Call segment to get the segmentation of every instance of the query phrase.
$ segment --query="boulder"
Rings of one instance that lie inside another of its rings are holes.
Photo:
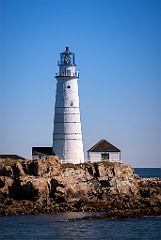
[[[14,181],[13,179],[6,176],[0,176],[0,193],[1,193],[6,196],[8,195],[9,196],[10,189]]]
[[[56,156],[48,156],[48,157],[40,159],[36,159],[29,161],[27,166],[26,167],[26,172],[31,175],[43,177],[43,176],[52,177],[59,174],[60,170],[60,161],[58,157]]]
[[[13,175],[13,171],[11,166],[3,165],[5,164],[0,164],[0,176],[5,176],[12,177]]]
[[[10,193],[9,193],[13,198],[22,200],[23,199],[31,200],[35,200],[39,198],[41,195],[46,194],[44,195],[49,195],[48,186],[47,180],[43,178],[36,178],[33,176],[27,176],[23,177],[20,177],[14,181],[11,187],[10,188]]]
[[[13,171],[13,174],[15,178],[17,178],[21,176],[25,176],[25,173],[23,167],[21,163],[17,161],[12,167]]]

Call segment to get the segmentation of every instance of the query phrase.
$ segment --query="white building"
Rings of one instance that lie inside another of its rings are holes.
[[[121,162],[121,151],[113,145],[105,140],[102,140],[100,141],[87,151],[88,155],[88,161],[93,162],[105,161],[114,162]]]
[[[36,159],[40,158],[38,159],[44,158],[48,156],[53,156],[53,154],[52,147],[32,147],[32,159]]]
[[[62,162],[70,162],[75,164],[84,162],[84,157],[82,137],[80,117],[79,103],[78,88],[78,84],[77,82],[79,77],[79,73],[76,69],[75,58],[75,54],[69,51],[69,47],[66,47],[66,50],[60,54],[60,61],[58,61],[59,71],[56,75],[57,85],[56,91],[55,114],[54,121],[53,144],[53,152],[58,155]]]

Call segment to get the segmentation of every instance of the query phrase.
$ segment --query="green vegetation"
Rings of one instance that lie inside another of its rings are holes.
[[[103,164],[105,168],[106,167],[112,166],[116,163],[105,161],[100,161],[102,162],[94,163],[88,162],[77,164],[68,163],[64,164],[61,164],[61,169],[72,168],[75,170],[79,169],[88,165],[101,164]]]
[[[65,163],[67,164],[61,164],[61,169],[72,168],[75,170],[79,169],[80,168],[86,164],[86,163],[75,164],[69,163]]]
[[[105,166],[103,167],[107,167],[112,166],[116,163],[105,161],[101,161],[103,162],[99,162],[101,163]]]
[[[19,159],[15,159],[7,158],[3,160],[2,163],[3,164],[8,166],[12,166],[13,165],[17,162],[23,163],[21,162],[24,160]]]

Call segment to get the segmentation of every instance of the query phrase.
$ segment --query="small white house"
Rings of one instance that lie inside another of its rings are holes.
[[[102,140],[100,141],[87,151],[88,157],[88,161],[93,162],[105,161],[114,162],[121,162],[121,150],[120,150],[110,143],[105,140]]]

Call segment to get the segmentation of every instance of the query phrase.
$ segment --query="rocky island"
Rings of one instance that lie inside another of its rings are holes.
[[[140,178],[138,175],[134,174],[134,169],[129,165],[118,163],[101,162],[97,163],[71,164],[60,164],[59,158],[56,156],[50,156],[42,159],[27,160],[17,161],[13,164],[9,164],[2,160],[0,164],[0,215],[23,214],[49,213],[71,211],[104,211],[104,217],[135,217],[155,215],[161,215],[161,178]]]

